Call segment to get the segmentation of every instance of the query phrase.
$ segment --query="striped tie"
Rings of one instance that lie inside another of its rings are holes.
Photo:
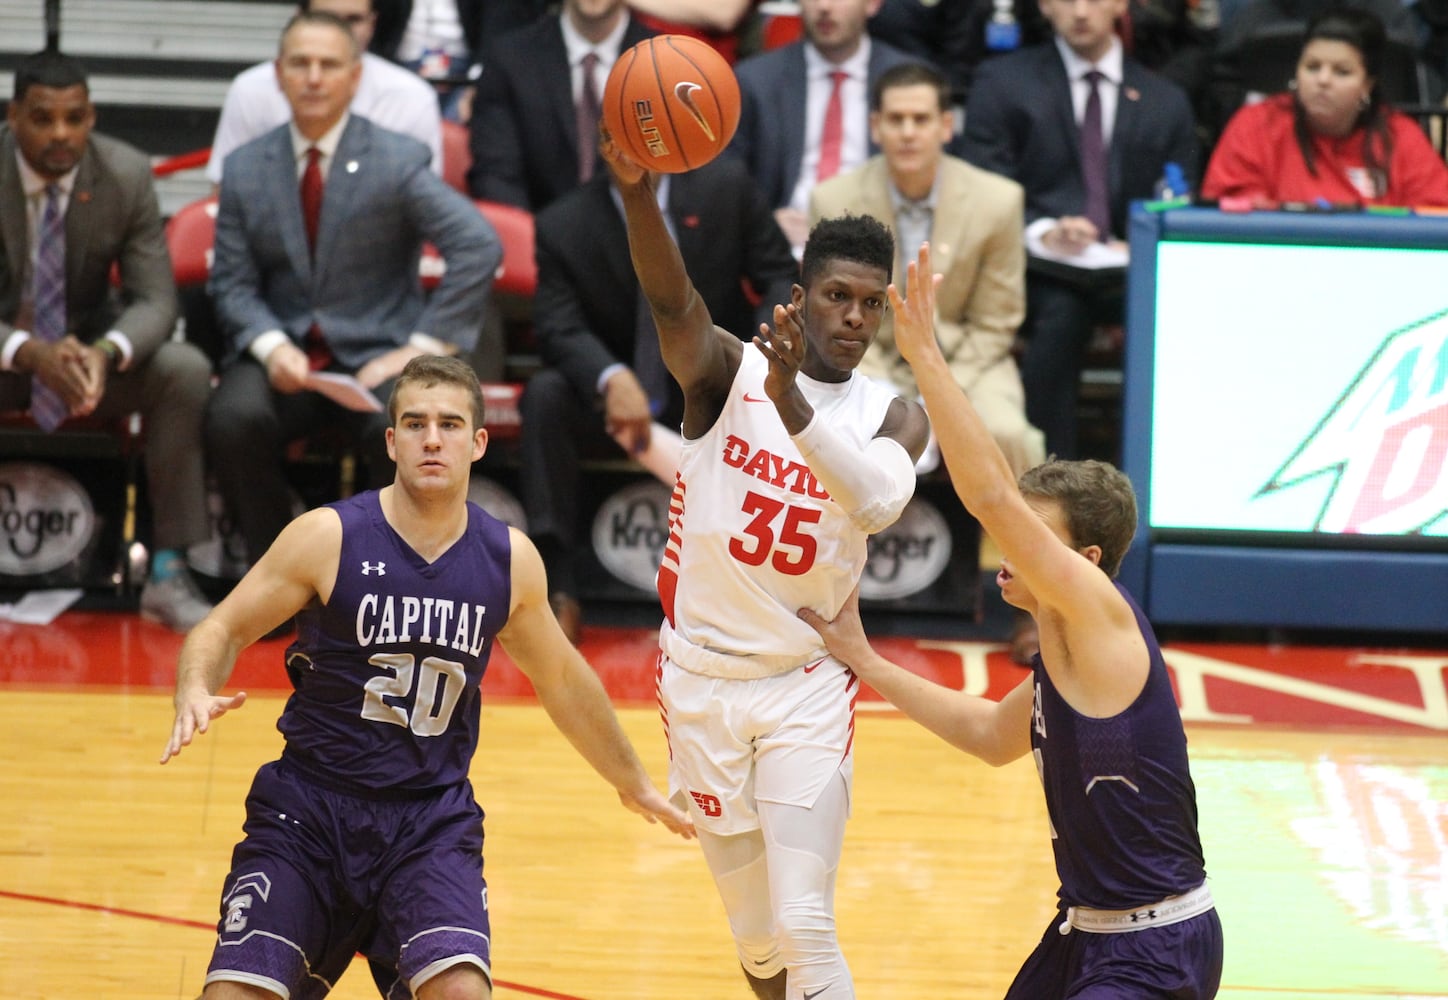
[[[55,343],[64,337],[66,332],[65,269],[65,239],[64,216],[60,209],[61,189],[52,183],[46,190],[46,201],[40,225],[33,279],[33,309],[32,334],[49,343]],[[31,416],[44,431],[52,431],[66,419],[70,409],[61,397],[37,378],[32,378]]]

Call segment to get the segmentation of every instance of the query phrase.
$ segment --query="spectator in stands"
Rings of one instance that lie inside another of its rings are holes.
[[[936,69],[920,63],[906,63],[885,71],[872,89],[870,125],[873,140],[883,151],[861,166],[815,186],[810,203],[810,224],[850,212],[872,215],[890,225],[896,240],[896,276],[903,275],[924,241],[931,242],[933,262],[942,279],[934,297],[937,305],[936,334],[956,380],[971,399],[1017,475],[1045,459],[1043,435],[1026,420],[1024,392],[1011,347],[1025,311],[1025,253],[1023,243],[1023,191],[1017,183],[944,153],[954,129],[948,81]],[[858,370],[886,382],[908,398],[918,396],[914,376],[894,344],[892,317],[888,313]]]
[[[898,282],[927,239],[931,245],[931,262],[942,279],[935,291],[935,333],[953,376],[970,400],[1017,476],[1045,460],[1044,435],[1026,419],[1024,391],[1012,348],[1025,311],[1024,193],[1018,183],[976,167],[944,152],[954,130],[947,79],[929,66],[907,63],[884,72],[872,90],[871,131],[882,152],[859,168],[817,185],[811,197],[811,222],[853,211],[875,216],[891,226],[896,242]],[[915,375],[895,344],[892,314],[887,313],[858,370],[888,383],[907,398],[919,398]],[[1009,637],[1011,658],[1027,666],[1039,646],[1031,617],[1018,612]],[[940,459],[933,435],[917,469],[930,472]]]
[[[861,164],[876,151],[869,134],[869,89],[885,69],[911,59],[905,52],[870,37],[866,30],[867,19],[878,11],[882,0],[800,0],[804,39],[742,60],[736,67],[742,100],[741,121],[728,151],[742,159],[775,211],[777,221],[797,254],[807,239],[809,195],[814,183]]]
[[[1127,57],[1113,28],[1127,0],[1041,0],[1041,9],[1054,26],[1055,41],[990,60],[979,66],[969,100],[964,139],[965,157],[977,165],[1015,180],[1024,187],[1028,269],[1023,376],[1029,422],[1045,431],[1047,450],[1065,459],[1078,457],[1077,404],[1080,375],[1095,323],[1121,320],[1121,281],[1100,281],[1094,264],[1124,265],[1127,212],[1131,199],[1150,198],[1168,163],[1177,163],[1189,184],[1198,178],[1199,148],[1191,109],[1183,90]]]
[[[349,434],[365,459],[368,484],[379,488],[394,477],[385,442],[386,414],[346,408],[315,390],[314,370],[346,374],[384,400],[408,359],[423,354],[452,354],[472,348],[502,249],[496,233],[471,203],[428,169],[428,150],[414,139],[391,132],[348,110],[363,70],[360,48],[344,20],[313,10],[296,15],[283,32],[277,70],[293,119],[228,156],[221,189],[211,287],[227,337],[228,361],[207,413],[206,440],[223,496],[238,525],[251,561],[260,557],[291,517],[282,461],[286,444],[320,427],[335,424]],[[447,271],[424,303],[417,266],[423,240],[438,247]]]
[[[1292,90],[1242,108],[1231,119],[1213,153],[1202,188],[1204,199],[1245,198],[1258,207],[1275,207],[1283,203],[1448,206],[1448,168],[1415,121],[1389,107],[1377,85],[1385,40],[1383,23],[1369,11],[1344,7],[1318,15],[1308,26]]]
[[[488,41],[470,123],[472,160],[467,183],[474,197],[509,204],[535,212],[599,172],[596,125],[605,81],[619,54],[652,34],[631,16],[623,0],[564,0],[560,13]]]
[[[71,417],[120,418],[138,410],[143,418],[145,471],[153,519],[153,556],[140,604],[143,615],[184,633],[211,610],[191,578],[184,558],[188,547],[209,537],[200,424],[210,387],[210,365],[195,346],[170,340],[177,317],[176,294],[149,162],[138,149],[93,131],[96,117],[83,68],[74,59],[50,50],[22,58],[14,72],[14,93],[0,137],[0,279],[0,409],[28,409],[40,428],[51,431]]]
[[[884,0],[867,25],[871,37],[891,45],[929,63],[946,75],[950,89],[952,106],[964,102],[969,83],[973,28],[979,28],[976,22],[977,11],[983,8],[989,12],[991,5],[988,1],[945,3],[934,0]]]
[[[587,183],[555,201],[536,218],[538,284],[532,318],[544,367],[530,379],[522,399],[521,492],[530,535],[543,557],[556,616],[575,643],[582,621],[574,570],[579,531],[580,460],[589,456],[619,456],[619,444],[636,457],[645,450],[659,423],[677,431],[682,418],[683,395],[660,359],[658,337],[631,262],[622,208],[607,171],[602,169]],[[721,158],[691,172],[658,177],[657,195],[694,284],[717,323],[747,342],[777,303],[787,302],[798,272],[788,244],[749,175],[737,161]]]
[[[659,33],[682,34],[701,39],[713,47],[732,65],[743,55],[744,37],[751,22],[751,16],[761,0],[628,0],[629,9],[649,28]]]
[[[1210,92],[1204,123],[1212,136],[1218,135],[1237,108],[1283,89],[1294,76],[1297,52],[1309,21],[1328,10],[1344,5],[1370,11],[1383,23],[1387,39],[1393,43],[1394,57],[1415,63],[1418,41],[1413,17],[1402,0],[1234,0],[1222,7],[1221,25],[1211,69]],[[1416,78],[1416,65],[1411,65],[1402,70],[1404,77]],[[1425,95],[1413,94],[1413,101]]]
[[[345,22],[363,53],[360,81],[350,110],[380,126],[415,137],[430,149],[432,169],[442,173],[440,114],[436,94],[428,83],[384,58],[365,51],[371,41],[376,17],[372,0],[299,0],[298,10],[331,13]],[[281,86],[275,61],[267,61],[252,67],[237,76],[230,87],[224,101],[207,168],[207,177],[215,184],[221,183],[225,159],[233,150],[289,121],[291,109]]]
[[[368,49],[418,73],[437,88],[443,115],[449,120],[466,123],[470,118],[473,86],[438,83],[442,80],[473,79],[481,69],[479,60],[484,39],[530,23],[544,15],[546,8],[545,0],[374,0],[377,26]]]

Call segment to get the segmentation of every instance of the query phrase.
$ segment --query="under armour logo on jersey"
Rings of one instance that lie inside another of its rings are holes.
[[[362,564],[362,571],[364,576],[370,575],[374,571],[380,576],[385,575],[385,562],[380,561],[374,564],[365,560]]]

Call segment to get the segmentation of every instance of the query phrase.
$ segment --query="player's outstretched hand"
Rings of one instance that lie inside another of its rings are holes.
[[[760,324],[760,333],[753,338],[754,345],[770,361],[764,387],[770,398],[777,401],[795,385],[795,376],[805,359],[806,343],[802,318],[797,307],[792,303],[775,306],[773,312],[774,325]]]
[[[600,155],[618,183],[625,186],[637,184],[646,174],[645,169],[629,157],[614,139],[605,125],[600,121],[598,147]]]
[[[650,823],[662,822],[668,829],[686,839],[695,839],[695,828],[691,818],[669,802],[667,798],[652,785],[648,785],[635,795],[619,791],[620,802],[628,809],[642,816]]]
[[[196,734],[206,732],[212,720],[220,717],[230,710],[239,709],[244,703],[247,697],[244,691],[231,696],[208,695],[203,692],[198,692],[177,705],[175,720],[171,737],[158,762],[163,764],[180,753],[183,747],[190,745]]]
[[[913,366],[926,361],[932,352],[938,355],[939,347],[934,333],[935,291],[941,279],[932,269],[928,242],[921,244],[917,259],[907,265],[905,292],[903,296],[893,282],[886,291],[894,318],[894,335],[897,347],[903,357]]]
[[[859,608],[859,589],[857,584],[833,620],[827,620],[811,609],[802,607],[797,613],[799,618],[808,624],[818,632],[831,655],[857,672],[861,666],[870,662],[871,649],[863,625]]]

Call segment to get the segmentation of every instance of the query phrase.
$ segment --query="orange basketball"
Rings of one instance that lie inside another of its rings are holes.
[[[602,114],[608,130],[626,153],[646,169],[680,174],[713,160],[728,144],[737,127],[740,114],[740,92],[731,67],[719,53],[703,41],[683,35],[661,35],[644,40],[620,55],[608,78],[604,92]]]

